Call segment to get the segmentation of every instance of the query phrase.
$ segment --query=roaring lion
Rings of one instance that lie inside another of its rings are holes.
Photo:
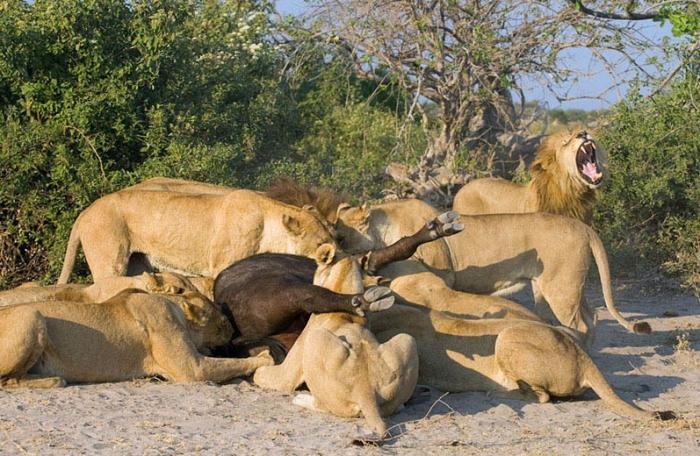
[[[381,439],[387,428],[381,416],[389,416],[410,398],[416,385],[419,369],[417,347],[412,337],[404,334],[398,334],[380,344],[371,332],[364,327],[367,320],[357,315],[338,313],[313,314],[282,364],[258,368],[254,376],[254,383],[265,388],[291,393],[303,383],[307,385],[309,394],[302,393],[295,398],[294,403],[312,409],[330,412],[339,416],[350,417],[363,415],[369,425]],[[362,293],[362,272],[356,259],[346,256],[330,264],[320,264],[317,274],[334,277],[330,289],[336,293],[351,294]]]
[[[506,180],[495,178],[477,179],[467,184],[455,195],[453,209],[461,214],[472,215],[485,214],[543,212],[564,215],[578,219],[590,225],[592,210],[600,187],[608,176],[607,156],[586,130],[574,134],[563,132],[551,135],[541,144],[530,170],[532,179],[525,187]]]
[[[201,293],[209,299],[213,299],[213,279],[204,277],[185,277],[176,273],[165,272],[161,273],[144,273],[138,276],[128,277],[112,277],[100,279],[93,284],[65,284],[42,287],[38,285],[29,286],[25,284],[13,289],[0,292],[0,307],[16,304],[46,301],[70,301],[99,303],[107,300],[125,290],[130,289],[141,290],[150,293],[181,294],[187,291],[195,291]]]
[[[0,309],[0,344],[3,348],[0,358],[0,383],[4,386],[53,387],[63,385],[67,382],[101,382],[120,381],[157,374],[174,381],[206,381],[223,382],[239,376],[249,375],[259,367],[274,363],[267,351],[257,357],[242,359],[222,359],[203,356],[201,350],[226,343],[234,331],[225,316],[204,296],[195,292],[187,292],[181,295],[155,295],[132,290],[127,290],[103,303],[92,303],[65,301],[47,301],[7,306]]]
[[[213,277],[233,262],[257,253],[274,252],[311,256],[322,243],[336,244],[327,227],[313,213],[269,198],[255,192],[246,190],[233,190],[220,194],[141,190],[133,188],[107,195],[99,199],[82,212],[74,224],[70,235],[63,267],[58,283],[63,284],[68,282],[76,258],[78,247],[81,244],[94,279],[126,275],[130,256],[135,253],[141,253],[158,269],[192,275]]]

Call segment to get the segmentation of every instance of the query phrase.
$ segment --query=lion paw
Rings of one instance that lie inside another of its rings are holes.
[[[258,364],[257,367],[269,366],[273,366],[275,363],[273,358],[271,355],[269,350],[265,350],[260,353],[254,357],[257,362],[258,360]]]

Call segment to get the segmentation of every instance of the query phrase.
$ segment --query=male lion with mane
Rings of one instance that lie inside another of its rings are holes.
[[[540,147],[530,170],[533,179],[524,186],[499,178],[487,178],[474,180],[461,188],[454,198],[453,209],[462,214],[469,215],[509,213],[543,212],[563,215],[578,219],[590,225],[593,206],[596,200],[601,185],[608,177],[607,155],[596,143],[590,134],[585,131],[575,133],[561,132],[548,136]]]

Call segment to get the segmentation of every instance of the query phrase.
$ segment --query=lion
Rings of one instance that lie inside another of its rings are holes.
[[[64,284],[43,287],[35,283],[21,285],[17,288],[0,292],[0,307],[16,304],[46,301],[67,301],[99,303],[107,300],[128,289],[136,289],[151,293],[174,294],[181,294],[187,291],[196,291],[213,301],[213,290],[214,280],[207,277],[185,277],[179,274],[167,272],[159,273],[150,273],[146,272],[138,276],[101,278],[95,284]]]
[[[551,396],[562,397],[579,395],[590,387],[615,413],[643,419],[671,419],[676,417],[672,412],[649,412],[622,400],[610,386],[587,353],[580,347],[571,331],[565,328],[556,328],[540,322],[508,318],[471,320],[453,317],[404,300],[380,313],[367,315],[369,330],[381,348],[398,340],[406,344],[396,359],[405,361],[385,364],[405,369],[410,366],[410,346],[416,344],[419,366],[417,382],[449,392],[484,391],[511,399],[547,402]],[[340,407],[333,412],[341,414],[346,401],[362,403],[351,394],[368,390],[365,376],[382,379],[379,384],[397,385],[398,379],[388,371],[374,369],[382,364],[376,361],[366,364],[356,342],[360,325],[360,316],[326,314],[314,316],[285,362],[279,366],[258,368],[253,381],[262,386],[290,392],[306,380],[312,396],[296,401],[301,404],[319,408]],[[344,268],[345,286],[357,286],[362,280],[360,268],[351,264],[357,262],[357,257],[347,257],[330,268]],[[381,434],[384,429],[376,417],[373,427]],[[382,389],[375,386],[375,398]],[[352,412],[357,413],[358,406],[354,405]],[[398,392],[393,386],[389,391]]]
[[[550,309],[559,323],[576,330],[588,346],[592,343],[595,315],[584,302],[583,291],[591,256],[598,266],[606,306],[619,323],[635,333],[644,334],[652,331],[646,322],[631,323],[622,316],[614,305],[607,255],[597,234],[585,224],[569,217],[539,213],[468,216],[462,216],[463,232],[420,246],[411,259],[390,264],[380,269],[377,274],[390,278],[392,291],[409,301],[462,317],[485,318],[513,317],[535,321],[542,320],[516,303],[494,296],[478,295],[474,293],[509,293],[531,282],[539,317],[550,317]],[[334,232],[341,248],[350,253],[358,253],[381,248],[413,233],[440,212],[423,201],[410,199],[384,203],[370,208],[339,203],[336,208]],[[293,201],[280,197],[282,201],[297,204],[313,204],[313,200]]]
[[[285,392],[291,392],[297,389],[302,383],[306,383],[310,393],[302,393],[295,398],[294,403],[311,409],[325,411],[344,417],[364,416],[371,429],[381,438],[387,430],[382,417],[391,415],[410,398],[415,388],[419,370],[417,347],[412,337],[400,333],[379,344],[373,334],[365,328],[366,320],[361,316],[342,312],[313,314],[281,365],[258,368],[252,380],[259,386]],[[357,259],[345,256],[329,264],[320,263],[316,275],[333,278],[330,290],[348,295],[362,293],[362,274]]]
[[[673,412],[653,412],[642,409],[621,399],[614,391],[588,354],[580,346],[568,330],[547,325],[543,323],[513,319],[493,319],[469,320],[450,317],[439,311],[398,303],[381,314],[369,315],[369,328],[380,342],[390,340],[398,334],[407,334],[415,338],[420,364],[418,382],[448,392],[481,391],[492,393],[500,397],[544,403],[549,401],[551,396],[558,397],[578,396],[590,388],[598,395],[605,405],[617,414],[642,419],[676,419]]]
[[[538,316],[547,317],[550,309],[560,324],[576,330],[590,346],[596,316],[584,301],[583,290],[592,257],[596,261],[606,306],[615,319],[628,330],[640,334],[648,334],[652,330],[646,322],[630,322],[621,315],[614,304],[608,260],[603,244],[594,230],[578,220],[553,214],[529,213],[461,216],[464,231],[422,246],[411,261],[390,264],[378,272],[392,279],[391,287],[399,296],[434,309],[458,314],[467,312],[481,301],[496,298],[485,296],[466,296],[462,293],[506,293],[515,291],[529,282],[532,286]],[[394,241],[414,229],[414,225],[434,217],[438,211],[420,200],[406,200],[386,203],[368,209],[340,205],[338,211],[337,238],[342,248],[349,252],[362,251]],[[505,304],[493,302],[493,310]]]
[[[458,191],[453,202],[453,209],[459,213],[469,215],[507,213],[543,212],[564,215],[578,219],[590,225],[593,208],[602,184],[609,179],[607,156],[586,131],[576,133],[562,132],[547,137],[540,147],[530,169],[532,179],[525,187],[506,180],[495,178],[477,179],[467,184]]]
[[[199,351],[228,342],[234,331],[224,315],[204,295],[189,291],[181,295],[163,295],[149,294],[136,290],[127,290],[102,303],[93,303],[66,301],[46,301],[0,307],[0,344],[5,348],[0,355],[0,383],[6,387],[53,387],[75,382],[113,382],[154,375],[159,375],[176,382],[203,381],[224,382],[236,377],[250,375],[259,367],[274,363],[268,352],[247,359],[222,359],[203,356]]]
[[[60,277],[57,283],[64,284],[68,282],[76,258],[78,247],[81,243],[94,281],[106,277],[127,275],[127,267],[132,253],[144,254],[152,266],[160,270],[198,276],[214,277],[222,270],[235,261],[257,253],[274,252],[311,256],[322,243],[336,244],[327,227],[313,214],[308,211],[276,201],[250,190],[233,190],[223,194],[205,194],[131,189],[106,195],[96,201],[81,213],[72,228]]]

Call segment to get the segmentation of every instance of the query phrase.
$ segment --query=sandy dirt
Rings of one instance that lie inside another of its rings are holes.
[[[644,292],[631,283],[616,289],[617,304],[626,316],[646,319],[656,331],[651,336],[634,336],[615,323],[604,308],[598,307],[599,323],[593,358],[622,397],[648,409],[679,411],[682,419],[674,423],[642,422],[620,417],[607,410],[592,392],[578,399],[545,404],[536,404],[501,400],[482,393],[444,394],[436,389],[415,395],[402,411],[388,420],[395,436],[381,447],[356,447],[350,441],[362,431],[363,419],[345,419],[292,406],[292,396],[260,390],[246,381],[220,386],[206,383],[181,385],[148,380],[108,384],[70,386],[62,389],[0,391],[0,455],[13,454],[207,454],[211,455],[302,454],[510,454],[516,455],[655,454],[692,456],[700,453],[700,304],[697,298],[673,292]],[[603,306],[599,287],[587,288],[588,303]]]

